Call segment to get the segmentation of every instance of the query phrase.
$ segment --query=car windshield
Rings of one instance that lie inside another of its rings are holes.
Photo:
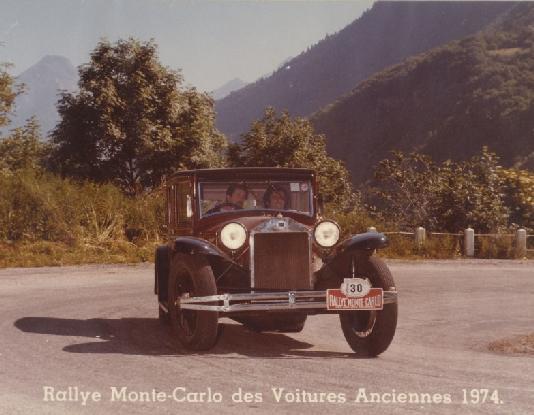
[[[282,180],[280,181],[255,181],[233,182],[229,181],[205,182],[199,182],[200,211],[201,216],[211,215],[234,210],[267,210],[295,212],[312,215],[312,192],[310,180]]]

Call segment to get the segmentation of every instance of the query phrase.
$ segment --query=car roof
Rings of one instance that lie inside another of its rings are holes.
[[[290,177],[301,176],[312,176],[316,173],[313,169],[297,168],[267,167],[237,167],[233,168],[220,168],[204,169],[186,170],[178,172],[170,177],[196,176],[197,178],[216,179],[228,179],[226,178],[235,179],[245,176],[250,177],[274,176],[286,176]]]

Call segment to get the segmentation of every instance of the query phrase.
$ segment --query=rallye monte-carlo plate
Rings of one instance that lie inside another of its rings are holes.
[[[367,279],[355,278],[346,278],[339,289],[328,289],[326,297],[327,310],[383,310],[383,292],[382,288],[372,288],[370,283]]]

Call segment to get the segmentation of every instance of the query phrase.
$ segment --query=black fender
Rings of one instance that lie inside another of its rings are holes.
[[[191,255],[206,255],[214,268],[221,267],[218,265],[233,261],[227,255],[212,244],[202,239],[194,237],[177,237],[170,246],[164,245],[156,247],[155,260],[155,292],[158,296],[159,301],[165,302],[167,298],[168,280],[170,269],[170,264],[172,253],[181,253]],[[213,270],[217,273],[217,269]]]
[[[385,247],[389,244],[387,238],[384,234],[375,232],[368,232],[361,234],[357,234],[348,238],[340,244],[336,250],[336,255],[338,255],[346,252],[363,251],[372,251],[376,249],[380,249]]]
[[[195,236],[180,236],[174,240],[173,247],[173,253],[187,254],[192,255],[205,255],[218,257],[226,261],[232,262],[232,260],[229,256],[214,245],[204,239],[198,238],[193,237]]]
[[[354,235],[341,242],[328,257],[324,258],[324,264],[322,268],[316,272],[316,289],[338,288],[343,279],[350,277],[350,271],[353,263],[367,258],[373,254],[376,249],[380,249],[386,247],[388,243],[387,237],[383,234],[375,232],[368,232]]]
[[[173,243],[173,253],[181,253],[195,255],[201,254],[202,255],[214,256],[219,257],[224,260],[232,262],[232,259],[225,253],[211,243],[203,239],[194,237],[177,237]]]
[[[170,262],[170,250],[169,246],[165,245],[161,245],[156,248],[155,253],[155,278],[154,291],[158,296],[158,301],[166,301],[167,295],[167,284],[169,272]]]
[[[205,255],[212,268],[218,285],[228,285],[238,287],[250,287],[250,275],[248,271],[244,269],[227,254],[213,244],[203,239],[194,237],[179,237],[174,240],[173,247],[173,253],[181,253],[191,255]]]

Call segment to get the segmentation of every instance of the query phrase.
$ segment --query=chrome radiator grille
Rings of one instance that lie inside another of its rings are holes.
[[[253,245],[251,262],[252,268],[252,287],[262,289],[286,290],[311,289],[310,264],[310,254],[309,237],[307,232],[274,232],[272,233],[258,233],[252,236],[253,240]]]

